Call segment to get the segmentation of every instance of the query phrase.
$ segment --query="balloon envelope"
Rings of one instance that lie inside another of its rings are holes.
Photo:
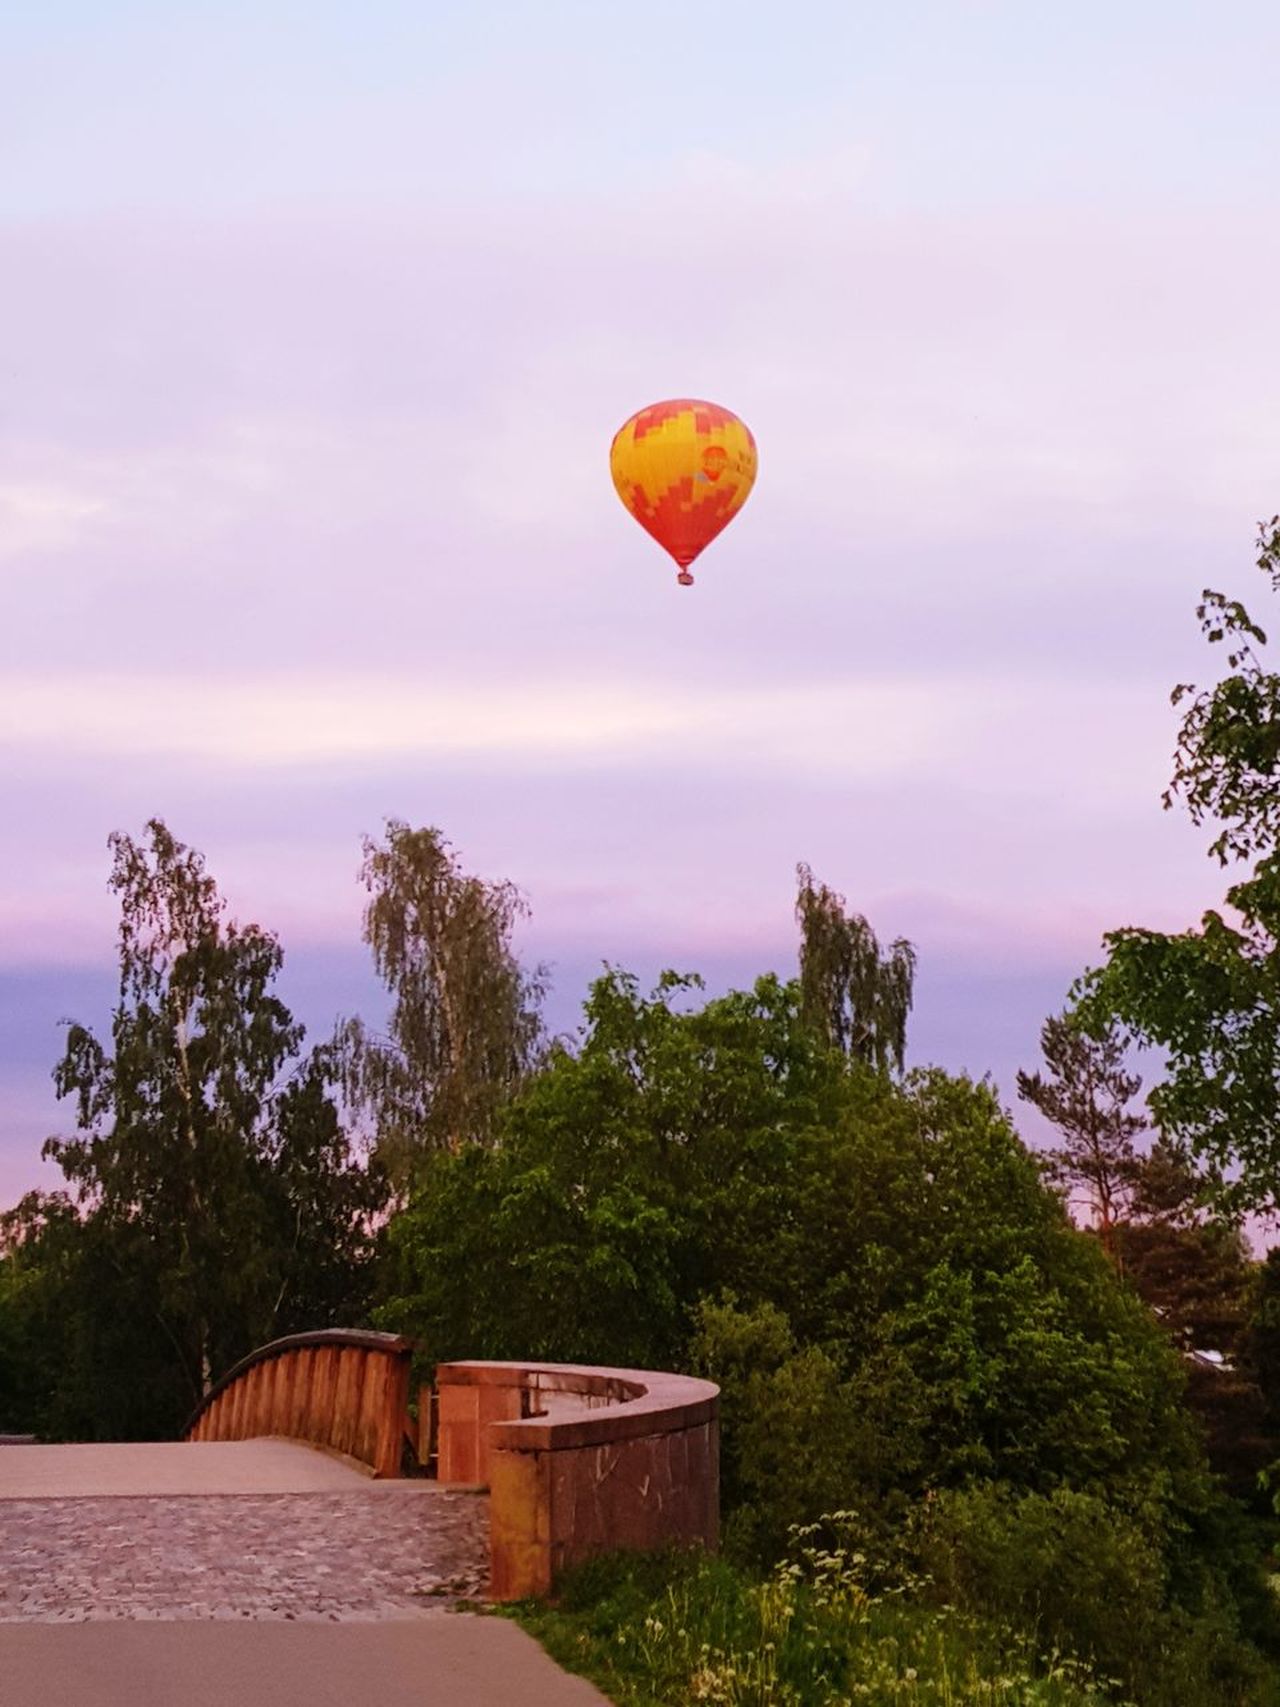
[[[751,491],[757,471],[757,449],[751,432],[737,416],[716,404],[690,399],[674,399],[653,404],[633,415],[615,435],[609,458],[616,492],[632,515],[677,562],[682,584],[693,583],[687,567],[739,511]]]

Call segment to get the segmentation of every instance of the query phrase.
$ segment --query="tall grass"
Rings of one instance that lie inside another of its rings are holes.
[[[869,1592],[860,1556],[811,1550],[764,1581],[753,1581],[722,1561],[681,1555],[599,1561],[570,1577],[555,1608],[527,1605],[517,1615],[563,1664],[594,1678],[619,1707],[680,1707],[696,1702],[728,1707],[1023,1707],[1116,1707],[1122,1696],[1079,1663],[1061,1655],[1036,1656],[1023,1638],[971,1615],[912,1603],[909,1585]]]

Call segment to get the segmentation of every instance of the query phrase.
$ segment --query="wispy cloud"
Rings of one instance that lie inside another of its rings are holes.
[[[103,508],[101,501],[85,493],[52,485],[0,485],[0,560],[6,557],[29,559],[45,553],[66,550],[83,538],[93,519]]]
[[[845,684],[780,690],[689,686],[657,692],[645,684],[524,680],[513,687],[490,682],[389,680],[378,676],[236,678],[48,673],[0,681],[0,738],[12,747],[130,759],[174,755],[251,768],[345,760],[368,755],[530,759],[572,764],[576,760],[625,764],[642,754],[671,753],[678,764],[713,756],[749,758],[753,767],[801,766],[855,777],[881,777],[944,758],[978,721],[978,707],[957,699],[944,685]]]

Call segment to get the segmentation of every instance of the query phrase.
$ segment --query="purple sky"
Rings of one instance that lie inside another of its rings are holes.
[[[885,935],[907,934],[921,952],[913,1057],[1011,1079],[1109,925],[1188,923],[1222,888],[1197,835],[1158,806],[1173,739],[1169,685],[1207,670],[1191,611],[1205,583],[1250,596],[1253,522],[1280,507],[1274,284],[1280,241],[1266,215],[1280,154],[1260,67],[1280,48],[1273,9],[1084,5],[1063,19],[1011,4],[797,4],[779,41],[776,7],[748,4],[700,34],[687,7],[655,2],[646,40],[594,5],[188,8],[60,2],[0,28],[0,1152],[0,1203],[40,1178],[38,1140],[64,1123],[49,1083],[61,1015],[106,1018],[114,927],[104,838],[156,814],[207,854],[236,914],[277,928],[288,952],[286,993],[313,1027],[376,1002],[359,944],[358,842],[389,814],[443,827],[472,868],[519,882],[535,909],[524,945],[557,965],[553,1018],[567,1026],[598,962],[702,969],[715,987],[794,961],[793,866],[805,858]],[[760,443],[761,476],[747,509],[702,560],[691,592],[618,504],[606,472],[609,437],[632,409],[669,394],[707,395],[741,412]]]

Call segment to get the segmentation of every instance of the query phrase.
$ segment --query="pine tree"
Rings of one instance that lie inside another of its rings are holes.
[[[1065,1015],[1048,1017],[1041,1030],[1041,1045],[1047,1072],[1017,1073],[1019,1097],[1035,1106],[1064,1136],[1063,1146],[1045,1153],[1050,1173],[1069,1193],[1081,1195],[1106,1251],[1117,1261],[1116,1226],[1134,1195],[1138,1162],[1134,1141],[1148,1127],[1145,1118],[1129,1107],[1141,1087],[1141,1077],[1126,1071],[1122,1038],[1113,1030],[1098,1040],[1084,1033]]]

